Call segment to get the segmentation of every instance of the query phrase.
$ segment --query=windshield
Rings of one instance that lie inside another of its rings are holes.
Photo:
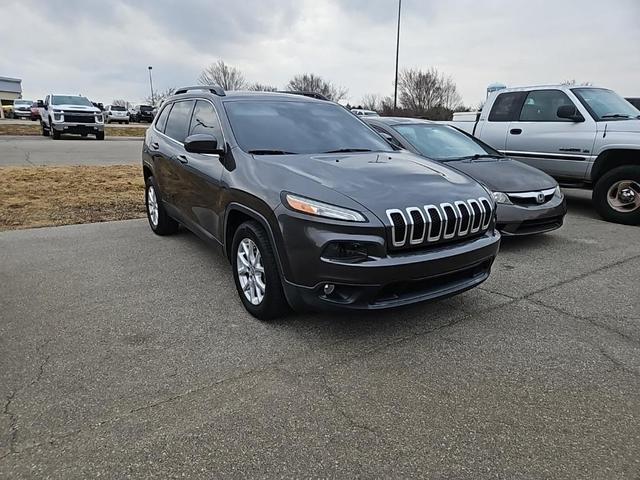
[[[92,107],[92,104],[87,98],[79,96],[73,96],[53,95],[51,98],[51,104],[56,105],[72,105],[87,106]]]
[[[26,105],[30,106],[33,102],[34,101],[28,100],[15,100],[14,103],[14,105]]]
[[[390,147],[380,137],[344,108],[337,105],[325,102],[251,100],[225,102],[225,106],[233,132],[241,149],[250,153],[320,153],[342,151],[390,151]]]
[[[597,121],[618,119],[637,118],[640,116],[640,111],[613,91],[599,88],[576,88],[571,90],[595,118]]]
[[[396,125],[391,127],[401,135],[423,155],[432,159],[443,161],[475,156],[498,155],[498,153],[482,146],[471,138],[451,127],[440,125],[423,123],[425,124],[412,124]]]
[[[112,106],[111,109],[113,111],[125,111],[125,107],[121,106]]]

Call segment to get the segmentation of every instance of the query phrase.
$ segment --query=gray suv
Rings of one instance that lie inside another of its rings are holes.
[[[161,236],[176,232],[181,224],[224,253],[230,261],[237,290],[245,309],[262,320],[277,317],[289,308],[383,309],[452,295],[474,287],[487,279],[501,239],[495,228],[495,204],[490,192],[465,174],[408,152],[396,152],[365,123],[337,104],[298,95],[256,92],[225,92],[217,86],[180,88],[165,102],[145,136],[142,155],[148,219],[152,231]]]

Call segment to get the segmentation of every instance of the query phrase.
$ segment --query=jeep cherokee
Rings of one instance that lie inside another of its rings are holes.
[[[161,236],[175,232],[180,223],[208,242],[220,248],[230,261],[236,286],[244,307],[257,318],[268,319],[282,315],[290,305],[293,309],[312,308],[378,309],[449,296],[471,288],[487,279],[501,239],[495,228],[495,204],[490,192],[463,173],[411,153],[395,151],[371,128],[338,104],[297,95],[259,92],[225,92],[217,85],[179,88],[164,104],[146,134],[142,155],[148,220],[152,231]]]

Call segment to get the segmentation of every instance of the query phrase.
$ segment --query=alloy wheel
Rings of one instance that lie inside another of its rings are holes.
[[[240,286],[247,300],[253,305],[258,305],[263,301],[266,290],[266,278],[261,253],[254,241],[249,238],[245,238],[238,244],[237,255],[237,270]]]

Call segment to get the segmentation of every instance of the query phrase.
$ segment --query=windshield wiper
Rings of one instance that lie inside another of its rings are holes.
[[[338,149],[329,151],[321,152],[324,153],[339,153],[360,152],[371,152],[372,150],[364,148],[341,148],[343,149]]]
[[[608,114],[601,116],[602,119],[609,118],[631,118],[629,115],[616,113],[617,114]]]
[[[246,153],[257,155],[293,155],[297,154],[296,152],[292,152],[280,150],[270,149],[257,149],[253,150],[250,150]]]
[[[448,160],[474,160],[482,158],[501,158],[503,157],[499,155],[489,154],[475,154],[475,155],[459,157],[455,158],[447,159]]]

